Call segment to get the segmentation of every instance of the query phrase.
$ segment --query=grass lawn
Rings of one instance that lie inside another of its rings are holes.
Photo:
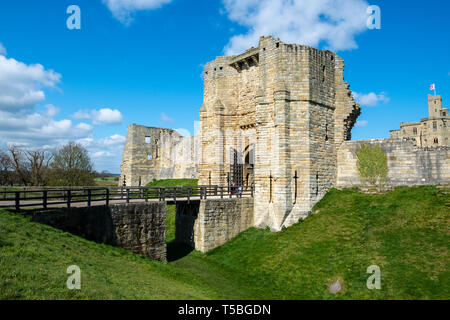
[[[100,182],[105,181],[110,181],[108,182],[114,181],[118,181],[119,179],[119,177],[109,176],[111,177],[98,177],[93,180]]]
[[[173,186],[171,187],[178,186],[197,186],[198,184],[198,179],[166,179],[162,180],[155,180],[151,182],[149,182],[146,186],[150,187],[151,186],[160,186],[158,187],[167,186]]]
[[[331,190],[313,210],[315,214],[295,225],[278,233],[251,228],[221,247],[205,254],[194,251],[173,262],[163,263],[148,260],[119,248],[94,243],[44,225],[30,222],[28,218],[2,211],[0,215],[0,298],[5,299],[262,299],[450,299],[450,275],[448,251],[450,244],[450,200],[445,191],[432,187],[403,187],[382,195],[362,194],[355,190]],[[73,264],[80,266],[82,274],[82,289],[74,291],[66,289],[66,268]],[[369,265],[378,265],[381,269],[381,290],[368,290],[365,282],[370,275],[365,272]],[[167,241],[173,241],[175,208],[169,205],[167,220]],[[343,281],[343,291],[335,295],[328,293],[328,285],[336,279]]]
[[[117,186],[120,177],[118,176],[110,176],[106,177],[98,177],[94,179],[96,186],[104,186],[102,187],[111,186]]]

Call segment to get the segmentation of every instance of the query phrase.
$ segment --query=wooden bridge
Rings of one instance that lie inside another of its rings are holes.
[[[171,204],[183,201],[184,202],[196,201],[209,198],[218,199],[237,197],[253,197],[254,190],[253,186],[249,187],[245,187],[215,186],[209,185],[207,186],[189,186],[167,187],[13,187],[0,189],[0,208],[13,209],[19,211],[22,209],[42,209],[64,207],[90,207],[96,205],[106,205],[122,203],[128,203],[156,201],[165,201]]]

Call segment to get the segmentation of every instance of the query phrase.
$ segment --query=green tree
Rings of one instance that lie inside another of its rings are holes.
[[[364,144],[357,150],[357,166],[362,182],[366,182],[372,186],[376,187],[381,190],[386,181],[386,179],[388,172],[387,161],[387,157],[385,153],[380,146],[376,145],[372,146]]]
[[[51,165],[51,171],[49,179],[49,184],[55,186],[90,186],[94,185],[94,172],[92,163],[87,150],[82,146],[74,142],[69,142],[54,153],[53,161]]]

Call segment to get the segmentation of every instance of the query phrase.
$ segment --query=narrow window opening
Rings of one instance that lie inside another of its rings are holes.
[[[316,177],[316,196],[318,196],[319,188],[319,175],[317,172]]]
[[[146,144],[150,144],[151,140],[150,136],[146,136],[145,138],[145,142]]]
[[[148,161],[152,160],[152,155],[150,154],[147,155],[147,160],[150,160]]]
[[[280,44],[278,43],[276,43],[276,48],[279,48]]]

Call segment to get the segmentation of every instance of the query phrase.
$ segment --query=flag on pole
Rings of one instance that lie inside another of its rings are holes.
[[[430,85],[430,90],[433,90],[435,95],[436,95],[436,91],[435,84],[431,84],[433,85]]]

